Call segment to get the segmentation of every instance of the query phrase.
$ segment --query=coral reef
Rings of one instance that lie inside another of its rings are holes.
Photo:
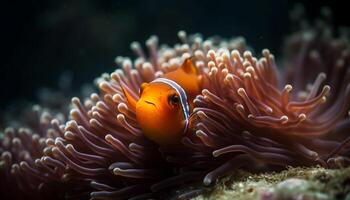
[[[208,186],[219,178],[238,168],[243,168],[250,171],[282,170],[287,166],[306,166],[341,167],[349,164],[350,146],[349,128],[350,86],[350,69],[349,38],[345,29],[337,34],[323,20],[315,25],[301,28],[287,39],[283,61],[284,69],[280,72],[273,55],[267,49],[263,50],[261,58],[255,58],[247,46],[244,39],[239,37],[228,40],[217,38],[204,39],[199,35],[187,35],[183,30],[178,33],[181,43],[170,47],[163,45],[159,46],[157,37],[153,36],[145,42],[149,51],[145,53],[138,42],[131,43],[131,48],[137,56],[133,61],[129,58],[117,57],[116,62],[121,68],[110,74],[105,74],[96,80],[99,90],[84,100],[74,97],[68,120],[65,114],[59,114],[55,111],[33,107],[37,119],[29,118],[31,122],[22,121],[22,125],[28,128],[6,128],[0,139],[0,190],[1,198],[10,199],[21,199],[25,197],[59,199],[142,199],[154,197],[165,198],[171,194],[176,198],[189,198],[205,192]],[[151,81],[165,73],[176,69],[191,55],[203,81],[201,94],[196,97],[194,112],[197,117],[193,133],[186,134],[178,146],[161,147],[147,139],[142,133],[135,116],[135,112],[125,98],[122,87],[127,89],[136,100],[141,83]],[[177,192],[172,189],[184,186],[193,185],[190,191]]]

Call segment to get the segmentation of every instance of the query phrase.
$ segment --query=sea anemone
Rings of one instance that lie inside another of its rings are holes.
[[[7,199],[23,199],[27,197],[38,199],[48,197],[52,199],[58,199],[61,197],[59,191],[65,187],[60,184],[60,176],[63,174],[59,170],[51,167],[53,160],[49,157],[44,155],[47,147],[46,142],[63,134],[63,128],[61,124],[64,119],[63,114],[52,111],[36,105],[21,114],[28,116],[27,120],[22,122],[23,127],[17,128],[10,127],[5,129],[3,134],[1,134],[0,143],[1,156],[0,163],[0,193],[2,198]],[[54,187],[57,182],[59,187]]]
[[[131,47],[138,57],[133,62],[130,58],[117,57],[116,62],[121,68],[110,74],[105,74],[96,80],[99,91],[83,101],[74,96],[69,121],[54,119],[49,112],[40,112],[37,126],[28,126],[33,130],[8,128],[0,141],[1,158],[0,159],[1,197],[16,199],[23,199],[26,194],[40,200],[48,197],[59,199],[143,199],[151,197],[166,197],[171,189],[191,183],[203,183],[209,185],[218,178],[237,168],[256,171],[282,169],[288,166],[305,166],[320,165],[327,167],[348,166],[350,151],[348,133],[350,129],[349,109],[350,105],[350,60],[348,35],[344,31],[335,36],[326,24],[320,23],[313,27],[304,29],[295,33],[286,40],[283,72],[277,67],[275,58],[267,49],[263,49],[261,58],[255,58],[242,37],[227,40],[216,38],[203,39],[199,34],[187,36],[183,30],[178,33],[181,43],[172,47],[164,46],[158,47],[158,39],[153,35],[146,43],[149,52],[144,52],[138,42],[131,43]],[[202,81],[202,91],[194,101],[194,114],[196,118],[193,127],[193,132],[185,135],[177,146],[161,147],[147,139],[143,134],[136,119],[135,111],[125,97],[122,88],[126,88],[133,97],[137,97],[141,83],[151,81],[165,73],[177,69],[190,55],[194,61]],[[203,192],[206,188],[201,186],[179,196],[185,198]]]
[[[287,71],[286,75],[287,79],[282,79],[275,62],[274,56],[266,49],[262,51],[263,58],[258,59],[253,57],[251,51],[245,51],[242,56],[238,51],[234,50],[230,52],[225,49],[208,51],[206,59],[207,81],[210,83],[194,101],[195,105],[195,113],[199,116],[196,133],[183,138],[182,144],[186,147],[182,154],[172,154],[170,149],[168,160],[177,164],[185,171],[208,171],[203,181],[206,186],[214,180],[232,170],[241,167],[252,170],[290,166],[307,166],[320,164],[325,167],[330,167],[344,162],[349,163],[349,154],[348,139],[344,140],[349,130],[349,120],[348,113],[350,105],[350,70],[349,66],[350,58],[348,41],[326,35],[321,28],[320,32],[309,31],[295,34],[287,42],[286,66],[294,69]],[[194,54],[199,56],[203,52]]]
[[[96,81],[99,86],[101,93],[92,95],[84,104],[77,98],[73,98],[72,102],[76,108],[72,109],[70,115],[72,120],[66,123],[64,136],[56,138],[54,142],[48,144],[54,160],[65,165],[71,170],[65,173],[73,178],[77,176],[84,182],[90,183],[91,191],[90,196],[94,199],[137,198],[145,198],[149,196],[164,195],[163,190],[151,190],[150,186],[177,174],[176,167],[170,165],[159,150],[159,146],[148,140],[142,133],[138,125],[134,111],[125,98],[121,86],[128,89],[136,97],[141,83],[150,81],[169,71],[173,70],[180,66],[184,58],[189,55],[189,44],[185,44],[174,49],[166,47],[157,50],[157,39],[154,35],[146,42],[151,56],[147,60],[138,43],[134,43],[130,46],[139,56],[133,65],[130,59],[118,57],[115,61],[122,67],[110,75],[104,75]],[[244,47],[244,41],[240,38],[228,43],[232,49],[239,49]],[[194,36],[192,40],[198,42],[192,44],[194,48],[202,48],[200,37]],[[211,49],[211,45],[208,40],[204,48]],[[168,188],[163,183],[162,187]]]

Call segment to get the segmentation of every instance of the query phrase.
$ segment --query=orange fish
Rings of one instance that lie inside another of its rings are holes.
[[[169,145],[178,143],[183,135],[189,131],[190,115],[193,109],[193,100],[200,91],[200,79],[198,75],[197,69],[190,57],[184,61],[181,67],[174,71],[165,74],[161,77],[154,80],[149,83],[141,83],[139,101],[135,100],[124,88],[123,91],[130,105],[136,108],[136,114],[137,120],[145,136],[151,140],[161,145]]]

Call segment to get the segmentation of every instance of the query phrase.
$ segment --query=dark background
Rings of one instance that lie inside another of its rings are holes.
[[[25,0],[21,1],[1,2],[1,31],[0,92],[0,111],[10,104],[20,99],[35,101],[38,89],[44,87],[57,88],[59,77],[62,73],[69,71],[73,74],[73,87],[78,90],[83,83],[90,82],[103,72],[112,72],[115,68],[114,59],[117,55],[132,56],[129,45],[133,40],[143,42],[152,34],[158,35],[161,43],[173,44],[178,41],[176,33],[180,30],[185,30],[189,33],[201,32],[204,36],[219,35],[225,37],[242,35],[259,53],[262,48],[268,48],[276,55],[280,54],[283,37],[289,32],[288,13],[296,2],[284,0],[267,1],[263,0],[249,1],[214,1],[210,0],[196,1],[166,1],[102,0]],[[318,16],[320,7],[324,5],[330,6],[334,13],[336,23],[349,25],[345,3],[341,4],[337,1],[304,1],[308,16],[313,17]]]

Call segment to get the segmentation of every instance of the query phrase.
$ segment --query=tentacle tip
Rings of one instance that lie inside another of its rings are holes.
[[[237,110],[244,110],[244,106],[241,104],[237,104],[236,107]]]
[[[288,92],[289,92],[293,89],[292,85],[288,84],[284,86],[286,87],[284,89]]]
[[[52,150],[53,153],[58,153],[60,151],[58,147],[53,147]]]
[[[137,144],[133,143],[131,143],[128,145],[129,149],[133,149],[133,148],[137,147]]]
[[[215,51],[211,49],[211,50],[208,51],[207,56],[208,58],[212,58],[216,57],[216,55]]]
[[[289,120],[288,116],[285,115],[280,118],[282,124],[286,124],[288,121]]]
[[[95,119],[93,118],[89,120],[89,123],[92,125],[97,125],[100,123]]]
[[[197,107],[193,108],[193,113],[197,113],[197,112],[201,111],[201,108]],[[194,103],[196,103],[196,99],[195,98]]]
[[[200,110],[195,113],[201,118],[205,117],[207,115],[202,111]]]
[[[181,38],[185,38],[187,34],[186,33],[184,30],[180,30],[179,32],[178,30],[178,37]]]
[[[323,93],[325,95],[327,95],[330,91],[331,87],[329,85],[325,85],[323,88],[322,94]]]
[[[117,93],[118,94],[114,94],[112,97],[112,100],[116,103],[117,103],[123,100],[122,96],[121,95]]]
[[[243,77],[246,78],[251,78],[252,77],[251,73],[247,72],[243,74]]]
[[[72,144],[68,144],[64,147],[69,151],[73,151],[74,150],[74,146]]]
[[[51,120],[51,125],[56,126],[60,125],[59,124],[59,120],[55,118]]]
[[[121,169],[119,168],[114,168],[113,170],[113,174],[116,175],[120,175]]]
[[[25,161],[21,161],[20,163],[20,167],[23,168],[27,166],[27,163]]]
[[[141,48],[140,47],[140,43],[136,41],[134,41],[130,44],[130,48],[134,50],[137,49]]]
[[[79,104],[80,104],[80,99],[77,97],[73,97],[71,100],[72,103],[76,105]]]
[[[107,134],[105,137],[106,142],[107,141],[111,141],[113,138],[114,137],[110,134]]]
[[[264,49],[263,48],[262,53],[264,56],[268,56],[270,53],[269,49]]]
[[[241,96],[242,96],[246,93],[245,92],[244,88],[239,88],[237,91],[237,93]]]
[[[69,139],[69,138],[73,138],[74,137],[74,133],[73,133],[70,131],[66,131],[64,134],[64,138]],[[47,143],[50,141],[46,140],[46,144]]]
[[[58,145],[63,144],[62,140],[64,140],[60,137],[58,137],[53,141],[55,141],[55,145]]]
[[[127,105],[123,102],[122,102],[118,104],[117,107],[119,111],[123,110],[127,110],[128,109]]]
[[[240,55],[239,51],[235,49],[236,50],[232,50],[231,52],[231,56],[234,57],[240,57]]]
[[[319,72],[319,77],[323,79],[323,80],[326,79],[327,76],[326,73],[322,72],[320,74]]]
[[[203,96],[204,95],[208,95],[209,91],[210,90],[204,89],[202,91]]]
[[[120,121],[125,121],[125,116],[122,114],[118,114],[117,116],[117,120]]]
[[[298,117],[300,121],[302,121],[306,120],[306,114],[302,113],[298,116]]]
[[[210,178],[206,177],[205,177],[203,181],[203,183],[205,186],[209,186],[212,182],[212,180]]]
[[[266,111],[271,114],[273,113],[273,109],[271,107],[267,107]]]
[[[197,130],[195,133],[197,137],[202,137],[206,135],[202,130]]]
[[[319,154],[316,152],[312,152],[311,155],[312,159],[313,157],[316,162],[319,158]]]
[[[209,74],[209,75],[212,74],[213,75],[217,74],[218,70],[218,68],[214,66],[215,67],[211,67]]]
[[[243,56],[246,57],[251,57],[252,55],[251,51],[247,50],[245,52],[244,50]]]
[[[212,152],[213,157],[217,157],[220,156],[219,152],[217,150]]]
[[[148,39],[146,41],[146,46],[150,48],[151,47],[156,47],[158,43],[158,37],[154,35],[153,35]]]

